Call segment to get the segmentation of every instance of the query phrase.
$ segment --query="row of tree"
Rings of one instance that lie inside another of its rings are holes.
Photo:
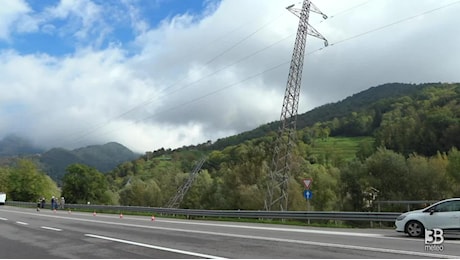
[[[460,157],[458,149],[460,145],[460,84],[438,84],[434,86],[426,85],[419,91],[410,90],[411,95],[380,99],[374,102],[368,102],[365,94],[357,100],[351,99],[341,105],[364,103],[366,108],[314,123],[298,131],[297,145],[294,151],[290,175],[289,196],[289,210],[306,210],[306,202],[302,195],[302,178],[313,178],[312,190],[314,195],[310,205],[317,210],[368,210],[367,191],[374,190],[378,200],[435,200],[460,195]],[[263,209],[269,177],[275,132],[270,130],[272,123],[260,128],[268,134],[238,142],[249,135],[243,134],[220,141],[216,150],[216,144],[207,143],[194,147],[185,147],[176,150],[164,149],[147,153],[135,160],[123,163],[109,173],[103,174],[93,168],[80,164],[69,165],[62,180],[61,189],[31,161],[20,160],[13,166],[0,168],[0,189],[6,191],[12,200],[33,201],[43,196],[48,197],[61,194],[70,203],[92,203],[155,206],[164,206],[186,180],[195,163],[207,155],[207,160],[181,205],[185,208],[220,209]],[[348,136],[364,135],[375,140],[374,144],[367,142],[358,144],[353,160],[331,149],[324,152],[325,158],[320,158],[313,152],[316,144],[332,142],[333,136]],[[238,144],[222,146],[225,142]]]
[[[306,160],[309,146],[301,141],[295,152],[289,188],[289,210],[306,210],[306,202],[302,195],[303,189],[302,182],[304,178],[313,178],[312,190],[315,197],[311,201],[312,210],[363,210],[367,208],[365,191],[371,188],[377,190],[377,200],[436,200],[460,195],[460,153],[455,147],[447,153],[440,153],[429,157],[413,154],[406,156],[381,147],[364,160],[357,159],[336,165],[332,163],[320,164],[313,164]],[[68,203],[87,203],[133,205],[163,207],[187,179],[195,161],[203,155],[197,152],[184,156],[183,152],[171,152],[169,159],[155,158],[148,160],[141,158],[132,162],[126,162],[110,173],[105,175],[93,168],[80,164],[69,165],[60,190],[54,181],[39,169],[33,161],[19,160],[15,166],[0,168],[0,190],[7,192],[9,199],[21,201],[35,201],[41,197],[64,196]],[[269,137],[226,148],[221,151],[214,151],[209,154],[207,160],[181,204],[182,208],[223,209],[244,209],[263,210],[269,172],[270,148]]]
[[[59,197],[64,196],[69,203],[83,203],[92,202],[106,204],[116,201],[116,196],[110,192],[105,175],[90,167],[80,164],[71,165],[67,168],[67,172],[63,180],[63,185],[60,189],[54,180],[53,180],[39,168],[37,163],[28,159],[18,159],[12,166],[4,167],[0,167],[0,191],[7,193],[7,200],[31,202],[36,202],[44,198],[49,202],[52,197]]]
[[[362,159],[357,157],[353,160],[344,162],[341,160],[310,164],[308,152],[311,146],[300,141],[296,150],[292,167],[289,194],[289,210],[306,210],[306,202],[303,195],[302,179],[313,178],[312,190],[315,195],[310,204],[314,210],[369,210],[365,191],[372,189],[377,190],[377,200],[436,200],[460,195],[460,153],[455,147],[447,153],[439,153],[430,157],[414,154],[408,156],[383,148],[378,148]],[[272,141],[270,137],[244,142],[246,143],[229,147],[221,151],[214,151],[209,154],[207,160],[181,205],[185,208],[221,209],[245,209],[260,210],[264,209],[264,202],[269,174]],[[153,159],[149,160],[141,159],[121,165],[107,176],[114,190],[120,190],[120,203],[127,205],[164,206],[188,177],[187,170],[192,170],[192,165],[181,163],[181,153],[170,152],[170,160]],[[196,154],[195,159],[199,159],[201,154]]]

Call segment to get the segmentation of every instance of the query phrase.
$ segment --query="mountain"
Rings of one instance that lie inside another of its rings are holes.
[[[321,211],[376,210],[365,195],[371,190],[379,190],[377,200],[422,200],[458,196],[460,184],[459,172],[460,144],[460,83],[404,84],[393,83],[370,88],[336,103],[325,105],[298,116],[296,145],[292,146],[289,176],[289,210],[305,210],[302,179],[309,178],[315,180],[312,187],[315,197],[309,202],[310,209]],[[187,185],[189,189],[178,207],[200,209],[243,209],[261,210],[266,208],[267,181],[271,179],[272,163],[278,122],[272,122],[250,131],[218,140],[214,143],[208,142],[194,146],[148,152],[139,159],[119,165],[108,174],[112,191],[118,191],[120,205],[137,205],[159,207],[168,206],[172,198]],[[395,206],[389,205],[386,211],[395,211]]]
[[[336,118],[342,118],[347,116],[354,112],[372,109],[378,104],[384,103],[386,100],[389,107],[392,101],[402,97],[418,95],[424,89],[432,87],[441,87],[442,83],[409,84],[401,83],[389,83],[384,85],[375,86],[346,98],[338,102],[326,104],[301,114],[297,115],[297,129],[301,129],[316,124],[314,123],[330,121]],[[222,149],[231,145],[236,145],[245,141],[264,136],[273,131],[277,131],[281,121],[275,121],[263,125],[249,131],[225,138],[219,139],[211,145],[207,146],[209,150],[218,149]],[[379,111],[382,113],[385,111]]]
[[[44,152],[45,151],[34,146],[31,141],[21,137],[12,134],[4,137],[0,142],[0,157],[9,157],[25,155],[35,154]]]
[[[115,168],[120,163],[133,160],[140,156],[119,143],[111,142],[103,145],[93,145],[82,148],[79,148],[71,151],[61,148],[54,148],[42,154],[38,159],[46,173],[55,180],[61,179],[64,174],[66,169],[70,164],[79,163],[87,165],[95,168],[101,172],[107,172]]]
[[[53,148],[47,151],[36,147],[27,139],[13,135],[9,135],[0,141],[0,165],[11,165],[17,157],[29,158],[37,161],[41,168],[54,180],[60,180],[65,173],[66,168],[71,164],[78,163],[84,164],[95,168],[101,172],[107,172],[115,168],[118,164],[136,159],[140,156],[121,144],[115,142],[111,142],[103,145],[93,145],[72,150],[60,148]]]

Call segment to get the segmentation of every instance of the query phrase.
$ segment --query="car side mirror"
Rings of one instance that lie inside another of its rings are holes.
[[[436,209],[432,208],[429,210],[431,216],[435,211],[435,210]]]

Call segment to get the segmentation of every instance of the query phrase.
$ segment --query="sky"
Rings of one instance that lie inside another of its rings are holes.
[[[57,147],[73,149],[89,145],[117,142],[138,153],[199,144],[237,134],[280,119],[282,103],[299,19],[285,8],[291,4],[300,9],[303,4],[297,0],[18,0],[0,0],[0,138],[13,134],[27,138],[37,146],[46,149]],[[339,101],[368,88],[388,83],[460,82],[459,64],[460,58],[460,0],[318,0],[312,2],[329,17],[325,21],[320,14],[311,13],[309,23],[328,40],[329,46],[325,48],[322,40],[308,35],[298,112],[304,113],[318,106]]]

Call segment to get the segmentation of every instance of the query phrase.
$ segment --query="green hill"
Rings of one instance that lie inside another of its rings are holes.
[[[460,147],[460,135],[456,134],[460,132],[459,114],[460,84],[456,83],[449,84],[443,83],[409,84],[392,83],[371,88],[351,96],[341,101],[319,107],[305,113],[298,115],[297,129],[300,130],[320,125],[329,129],[331,136],[372,136],[377,138],[377,144],[386,146],[397,151],[407,154],[415,152],[431,156],[439,151],[448,151],[452,146]],[[263,125],[253,130],[217,140],[211,145],[206,146],[209,150],[222,149],[231,145],[235,145],[251,139],[262,137],[272,132],[277,132],[279,121]],[[419,129],[425,131],[420,133]]]
[[[371,88],[336,103],[320,107],[299,116],[297,145],[292,153],[290,208],[303,209],[305,205],[302,193],[301,179],[308,177],[314,178],[315,200],[311,203],[316,210],[362,210],[365,206],[363,194],[372,187],[381,191],[379,198],[383,200],[433,200],[457,194],[460,180],[456,174],[460,169],[455,163],[460,156],[456,149],[460,149],[460,84],[449,84],[439,83],[415,85],[394,83]],[[181,205],[186,208],[223,209],[263,209],[266,181],[271,168],[271,163],[278,122],[272,122],[247,132],[210,142],[173,150],[165,149],[149,152],[136,160],[122,164],[108,174],[113,190],[119,190],[121,198],[139,192],[138,197],[147,196],[141,192],[146,187],[154,193],[151,200],[130,202],[146,205],[164,206],[167,201],[187,179],[195,163],[206,154],[207,158],[199,175]],[[435,183],[423,181],[433,174],[437,176]],[[123,198],[123,204],[133,200]]]
[[[316,123],[329,121],[335,118],[344,118],[348,116],[353,112],[357,112],[378,109],[383,113],[390,109],[391,104],[399,98],[406,96],[411,97],[416,96],[424,89],[435,86],[442,87],[441,83],[414,84],[394,83],[391,83],[373,87],[348,97],[341,101],[324,105],[313,109],[307,112],[299,114],[297,118],[297,129],[302,129],[306,127],[312,126]],[[279,125],[279,121],[275,121],[261,126],[252,130],[228,137],[219,139],[208,148],[213,149],[221,149],[227,146],[237,144],[245,141],[264,136],[273,131],[277,131]],[[354,133],[351,131],[346,132],[336,132],[332,134],[337,135],[358,136],[365,135],[371,135],[371,132],[363,133]]]
[[[65,173],[66,168],[71,164],[78,163],[84,164],[95,168],[101,172],[107,172],[115,168],[118,164],[138,158],[139,156],[124,146],[114,142],[113,142],[102,145],[94,145],[76,149],[71,151],[60,148],[54,148],[42,154],[38,159],[47,174],[55,180],[59,180]]]
[[[63,172],[64,166],[71,162],[80,162],[101,169],[109,164],[111,159],[117,159],[115,169],[97,175],[102,178],[101,186],[108,187],[107,192],[100,192],[106,202],[110,200],[113,204],[162,207],[187,184],[189,188],[180,204],[180,208],[209,209],[246,209],[261,210],[265,207],[267,187],[274,187],[273,192],[279,195],[278,186],[271,186],[273,180],[278,181],[285,177],[289,178],[288,192],[288,210],[306,210],[306,204],[303,195],[303,179],[310,178],[314,180],[311,186],[314,197],[310,202],[310,210],[343,210],[370,211],[374,210],[371,199],[386,200],[437,200],[448,197],[460,196],[460,84],[437,83],[416,85],[394,83],[371,88],[333,104],[329,104],[300,115],[295,146],[290,154],[288,171],[280,175],[272,175],[272,160],[278,122],[269,123],[250,131],[211,142],[174,149],[161,149],[125,160],[117,155],[131,155],[119,145],[92,146],[72,151],[54,149],[43,155],[42,160],[49,165],[59,164],[55,172]],[[190,174],[202,158],[207,158],[197,175]],[[392,207],[381,210],[396,210]],[[376,193],[369,197],[369,191]]]

